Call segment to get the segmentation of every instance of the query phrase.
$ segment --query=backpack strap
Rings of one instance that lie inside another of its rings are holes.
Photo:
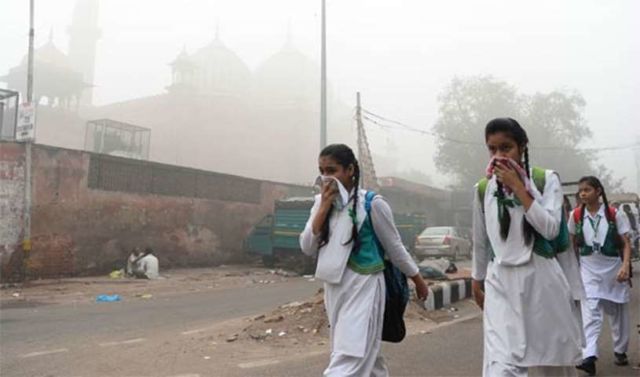
[[[377,194],[373,191],[367,191],[365,195],[365,209],[367,214],[370,215],[372,201]]]
[[[573,214],[573,219],[576,226],[580,223],[581,223],[583,216],[582,210],[582,206],[578,206],[574,209]]]
[[[480,202],[483,213],[484,211],[484,198],[488,183],[488,179],[484,176],[477,184],[477,189]]]
[[[545,185],[546,185],[546,169],[538,167],[533,167],[532,170],[532,179],[537,189],[540,193],[541,194],[543,194]]]
[[[608,209],[609,210],[606,214],[606,215],[608,222],[612,223],[617,226],[616,221],[617,211],[615,207],[609,206]]]

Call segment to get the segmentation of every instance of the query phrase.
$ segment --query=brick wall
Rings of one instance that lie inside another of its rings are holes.
[[[25,182],[24,157],[24,144],[0,142],[0,263],[1,268],[0,273],[3,280],[10,280],[20,273],[21,259],[20,245],[22,238]]]
[[[33,151],[32,251],[27,264],[27,273],[32,277],[46,277],[103,273],[122,266],[132,246],[151,246],[156,250],[162,268],[182,266],[207,266],[243,259],[242,244],[251,227],[265,215],[273,210],[274,200],[290,195],[301,195],[309,192],[309,188],[142,161],[91,154],[86,152],[35,145]],[[14,173],[1,173],[3,195],[21,196],[25,186],[19,186],[22,163],[25,154],[19,144],[4,143],[0,152],[2,172],[13,166]],[[11,249],[20,238],[22,207],[11,207],[13,221],[2,216],[3,225],[11,225],[12,235],[2,233],[3,247]],[[11,190],[5,190],[5,175],[17,182]],[[10,207],[4,196],[0,200],[0,208]]]

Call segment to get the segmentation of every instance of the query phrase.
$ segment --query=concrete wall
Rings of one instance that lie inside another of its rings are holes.
[[[10,278],[12,274],[20,272],[19,268],[21,263],[16,257],[22,256],[17,251],[21,249],[20,245],[22,238],[25,182],[24,157],[24,145],[13,143],[6,143],[0,142],[0,263],[2,267],[0,275],[1,279]]]
[[[152,246],[159,258],[162,268],[182,266],[206,266],[243,259],[242,242],[252,226],[273,209],[274,200],[290,195],[309,194],[308,188],[141,161],[92,154],[80,151],[35,145],[33,149],[33,171],[32,250],[27,263],[27,274],[31,277],[47,277],[101,273],[120,267],[133,246]],[[23,186],[24,182],[23,167],[24,152],[19,144],[3,143],[0,150],[2,187],[0,203],[3,212],[2,223],[3,264],[20,239]],[[4,216],[5,211],[12,216]]]

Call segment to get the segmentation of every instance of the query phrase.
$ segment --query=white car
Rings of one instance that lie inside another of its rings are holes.
[[[444,226],[428,227],[417,236],[414,252],[417,257],[421,259],[436,257],[445,257],[454,260],[471,257],[472,244],[471,239],[471,230],[467,228]]]

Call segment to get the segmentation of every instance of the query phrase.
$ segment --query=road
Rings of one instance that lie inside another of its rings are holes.
[[[0,312],[0,337],[2,349],[0,360],[0,375],[12,377],[54,376],[191,377],[218,376],[319,376],[328,361],[328,345],[323,341],[291,349],[275,344],[256,344],[238,341],[228,343],[224,340],[247,320],[237,318],[261,314],[286,302],[304,299],[316,292],[320,283],[299,279],[292,279],[283,283],[229,288],[205,292],[185,293],[158,299],[99,304],[95,303],[35,306],[13,308],[4,306]],[[481,312],[470,303],[461,303],[458,318],[452,321],[429,325],[429,331],[416,332],[398,345],[385,344],[384,352],[393,376],[480,376],[482,360],[482,333]],[[621,368],[613,365],[609,331],[606,325],[601,341],[602,356],[598,364],[600,376],[639,376],[638,371],[629,367]],[[629,356],[634,365],[640,362],[637,335],[633,334]],[[632,324],[638,323],[638,288],[633,288]],[[634,277],[637,287],[640,279]]]

